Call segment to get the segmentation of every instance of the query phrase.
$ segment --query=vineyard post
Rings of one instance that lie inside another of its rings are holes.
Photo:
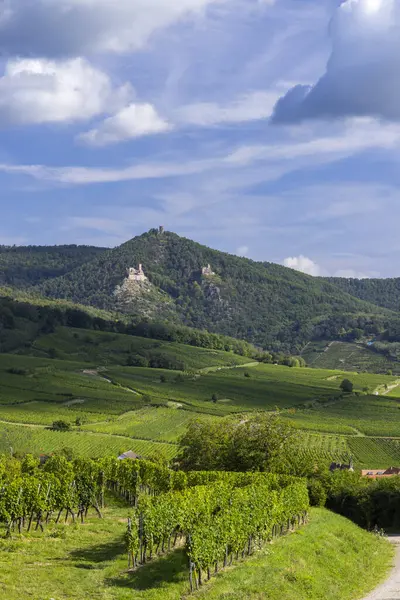
[[[144,564],[143,545],[143,524],[144,526],[143,519],[143,513],[141,512],[139,516],[139,537],[140,549],[139,553],[140,559],[141,564]]]

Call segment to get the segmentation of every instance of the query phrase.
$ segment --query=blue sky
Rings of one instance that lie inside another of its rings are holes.
[[[0,6],[0,244],[80,243],[113,246],[158,225],[216,248],[255,259],[281,263],[312,274],[366,277],[400,276],[400,191],[400,7],[395,0],[120,0],[4,0]]]

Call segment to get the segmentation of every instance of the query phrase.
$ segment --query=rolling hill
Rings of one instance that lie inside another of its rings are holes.
[[[395,313],[354,297],[327,281],[311,277],[276,264],[256,262],[214,250],[169,232],[160,232],[154,229],[125,243],[114,249],[108,250],[60,277],[49,279],[34,289],[47,297],[65,299],[107,310],[118,310],[137,317],[174,322],[246,340],[266,348],[297,353],[313,337],[334,338],[341,329],[383,330],[391,320],[398,318]],[[136,268],[142,263],[146,279],[142,281],[128,281],[127,269]]]

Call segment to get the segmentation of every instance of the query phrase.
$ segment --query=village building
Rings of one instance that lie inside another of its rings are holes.
[[[130,459],[131,460],[140,460],[142,457],[134,452],[132,451],[128,451],[118,456],[118,460]]]
[[[390,467],[387,469],[378,469],[362,470],[361,472],[362,476],[371,479],[377,479],[391,477],[400,475],[400,468],[396,467]]]
[[[351,458],[349,464],[340,463],[332,462],[330,466],[330,471],[333,472],[337,470],[346,470],[350,472],[354,472],[354,468],[353,461]]]

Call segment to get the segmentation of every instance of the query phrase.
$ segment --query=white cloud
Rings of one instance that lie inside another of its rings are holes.
[[[4,0],[0,9],[0,49],[3,54],[29,56],[77,56],[95,52],[127,52],[141,48],[147,43],[152,34],[161,29],[172,25],[182,19],[195,17],[212,4],[219,4],[230,0],[35,0]]]
[[[169,123],[160,117],[153,106],[149,104],[132,104],[123,108],[114,115],[106,119],[95,128],[83,134],[78,137],[81,141],[89,145],[98,146],[103,146],[120,142],[131,139],[154,134],[163,133],[169,131],[172,127]]]
[[[114,90],[108,76],[83,59],[76,59],[58,62],[41,59],[15,59],[6,64],[4,76],[0,78],[0,121],[24,124],[32,123],[69,122],[89,119],[105,111],[115,109],[127,100],[132,91],[129,85]]]
[[[309,275],[316,276],[321,276],[321,269],[319,265],[309,258],[302,255],[295,257],[289,257],[285,259],[283,264],[287,267],[304,273]]]
[[[370,116],[393,120],[400,120],[400,37],[398,33],[400,25],[400,3],[396,0],[346,0],[337,10],[330,29],[332,36],[333,49],[325,73],[314,86],[298,85],[291,89],[277,104],[273,118],[274,122],[294,122],[306,119],[337,118],[352,116]]]
[[[245,245],[238,247],[236,251],[236,254],[241,257],[247,257],[249,253],[249,247]]]
[[[346,278],[355,279],[366,279],[371,278],[371,275],[351,269],[343,269],[339,270],[334,273],[334,277]],[[379,274],[374,275],[378,277]]]
[[[225,123],[238,123],[263,119],[270,117],[277,100],[282,92],[266,91],[255,91],[242,96],[235,101],[224,106],[214,103],[205,102],[190,104],[182,107],[176,111],[175,117],[178,123],[201,126],[210,126]]]
[[[147,163],[137,163],[126,166],[113,168],[68,166],[56,167],[37,164],[32,165],[0,163],[0,172],[17,175],[28,175],[37,180],[75,185],[80,185],[151,179],[158,179],[192,175],[219,170],[221,179],[237,176],[245,182],[248,172],[254,167],[263,170],[258,172],[257,181],[262,182],[274,181],[286,174],[301,168],[315,167],[319,165],[332,163],[354,155],[367,149],[393,150],[400,146],[400,127],[380,124],[371,120],[355,120],[337,129],[329,136],[325,135],[312,137],[309,131],[303,132],[298,140],[291,140],[255,146],[240,146],[226,154],[222,154],[191,160],[183,156],[172,161],[167,160]]]

